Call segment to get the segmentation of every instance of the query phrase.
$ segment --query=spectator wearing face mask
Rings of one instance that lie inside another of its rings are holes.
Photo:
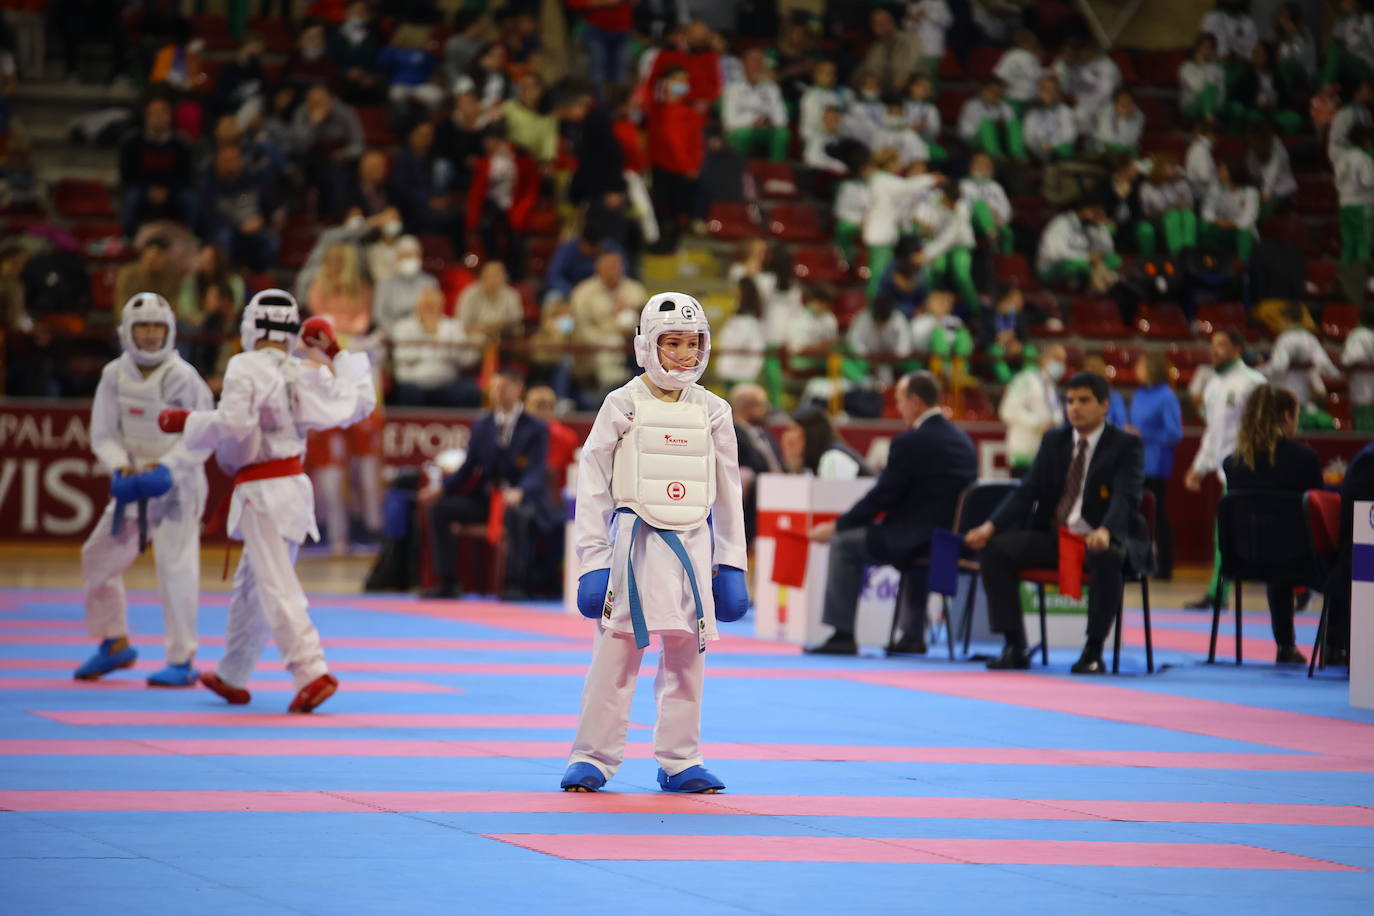
[[[376,324],[394,338],[395,329],[401,320],[413,315],[421,293],[425,290],[439,287],[436,278],[422,270],[422,252],[420,243],[413,235],[400,237],[396,245],[396,271],[378,283],[374,296],[373,313]]]
[[[360,0],[348,4],[346,18],[341,25],[329,33],[326,45],[326,52],[329,59],[338,69],[341,79],[341,94],[349,103],[366,105],[381,103],[387,96],[387,86],[376,67],[383,44],[369,21],[369,4]]]
[[[699,178],[705,155],[705,115],[687,99],[691,89],[688,72],[679,66],[666,70],[648,112],[648,147],[653,168],[653,199],[664,251],[674,251],[683,226],[690,221],[699,191]]]
[[[1062,423],[1063,404],[1056,386],[1066,373],[1067,352],[1062,344],[1054,343],[1044,348],[1038,364],[1029,365],[1016,375],[1006,387],[999,408],[999,417],[1007,426],[1006,446],[1012,477],[1023,477],[1029,470],[1045,433]]]

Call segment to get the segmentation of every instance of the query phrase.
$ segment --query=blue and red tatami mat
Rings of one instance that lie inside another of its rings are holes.
[[[313,611],[342,690],[314,716],[286,715],[291,685],[271,652],[259,670],[251,706],[230,708],[206,690],[151,690],[142,678],[161,664],[160,615],[151,592],[130,594],[139,665],[93,685],[71,681],[71,670],[91,651],[74,591],[0,590],[0,913],[296,914],[521,912],[795,913],[1369,913],[1374,907],[1374,714],[1349,708],[1344,680],[1273,667],[1265,614],[1247,618],[1247,665],[1202,666],[1207,616],[1164,612],[1155,621],[1164,672],[1145,677],[1136,623],[1128,627],[1124,677],[1070,678],[1066,653],[1046,672],[992,674],[968,663],[931,659],[812,658],[780,645],[732,635],[710,650],[704,728],[708,764],[729,786],[721,796],[677,797],[658,792],[651,755],[653,656],[646,657],[625,766],[601,795],[569,795],[556,791],[575,723],[591,625],[540,606],[318,595]],[[199,665],[210,667],[222,652],[226,596],[205,596]]]

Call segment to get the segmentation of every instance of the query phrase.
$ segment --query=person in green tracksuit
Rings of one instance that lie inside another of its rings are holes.
[[[1265,377],[1244,363],[1244,338],[1239,330],[1230,328],[1213,333],[1211,340],[1211,359],[1216,373],[1203,391],[1202,416],[1205,426],[1203,438],[1185,481],[1186,488],[1193,493],[1201,492],[1206,477],[1214,475],[1225,485],[1221,469],[1224,461],[1235,449],[1241,419],[1247,399],[1253,390],[1266,382]],[[1213,569],[1206,594],[1200,599],[1184,607],[1195,610],[1210,610],[1221,586],[1219,547],[1214,547]]]

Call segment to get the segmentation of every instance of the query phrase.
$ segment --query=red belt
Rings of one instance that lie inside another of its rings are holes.
[[[291,457],[271,460],[245,466],[237,471],[228,490],[207,525],[206,532],[212,534],[219,532],[225,525],[231,506],[234,489],[240,484],[253,481],[296,476],[305,473],[300,455]],[[221,578],[227,578],[231,548],[227,545],[224,571]]]

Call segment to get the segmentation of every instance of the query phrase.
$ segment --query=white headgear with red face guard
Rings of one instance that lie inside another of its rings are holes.
[[[684,293],[666,292],[651,297],[643,308],[633,345],[637,364],[644,369],[650,380],[662,390],[679,390],[698,382],[703,375],[709,358],[710,328],[705,310],[697,299]],[[671,333],[700,334],[700,349],[693,367],[665,368],[659,352],[659,338]]]

